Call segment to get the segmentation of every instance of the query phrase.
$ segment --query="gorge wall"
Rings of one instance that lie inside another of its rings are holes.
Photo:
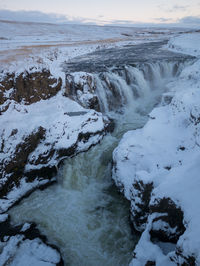
[[[24,197],[37,188],[41,188],[56,181],[57,166],[64,158],[74,156],[79,153],[87,150],[92,146],[100,142],[105,134],[114,130],[114,122],[116,123],[119,115],[127,112],[130,116],[133,109],[141,115],[147,111],[142,108],[143,101],[153,101],[149,111],[160,102],[162,93],[166,92],[166,83],[180,74],[182,70],[193,58],[168,52],[164,52],[160,48],[163,43],[151,43],[138,46],[109,50],[109,49],[93,53],[88,56],[78,58],[69,64],[63,64],[63,69],[66,73],[66,80],[57,79],[53,77],[49,71],[45,69],[41,72],[27,72],[17,75],[8,73],[1,76],[0,99],[1,106],[0,121],[3,126],[0,130],[0,164],[1,168],[0,193],[0,205],[2,214]],[[183,211],[179,205],[169,197],[164,197],[160,199],[153,199],[154,182],[143,179],[124,181],[118,173],[118,165],[121,161],[114,152],[113,177],[117,186],[131,202],[131,210],[133,225],[136,230],[141,231],[147,230],[147,221],[153,216],[149,233],[152,241],[171,242],[176,244],[180,237],[186,230],[183,218]],[[169,104],[174,96],[170,93],[165,93],[162,99],[163,106]],[[2,236],[3,247],[10,245],[10,240],[11,232]],[[22,235],[22,224],[20,228],[10,229],[15,231],[14,236]],[[24,240],[35,240],[24,233],[23,234],[21,246]],[[124,155],[122,162],[130,161],[129,154]],[[184,261],[193,260],[192,256],[182,256]],[[164,166],[165,171],[171,171],[171,163]],[[192,114],[192,118],[198,125],[198,118]],[[52,263],[63,263],[61,258]],[[127,194],[127,187],[131,186],[131,191]],[[34,233],[35,227],[30,224],[31,229]],[[186,146],[180,145],[181,152]],[[151,114],[151,120],[156,118]],[[40,237],[45,244],[44,237]],[[131,164],[135,165],[134,159]],[[177,257],[171,259],[176,261]],[[124,172],[124,165],[121,171]],[[2,218],[4,224],[6,220]]]

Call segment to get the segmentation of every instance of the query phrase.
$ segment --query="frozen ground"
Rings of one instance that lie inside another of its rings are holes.
[[[172,38],[168,45],[168,49],[197,56],[197,60],[192,64],[184,69],[177,80],[168,84],[169,91],[168,94],[163,96],[163,99],[167,97],[172,99],[170,104],[163,103],[160,107],[154,109],[150,114],[150,119],[144,128],[129,132],[124,135],[118,147],[114,152],[113,157],[115,165],[113,173],[113,177],[118,185],[123,187],[126,198],[132,201],[132,208],[133,212],[137,211],[138,206],[142,203],[141,198],[133,184],[153,184],[153,188],[149,204],[151,211],[161,199],[171,198],[184,213],[184,218],[183,222],[186,230],[179,238],[176,244],[167,250],[167,243],[153,243],[151,240],[151,230],[163,230],[169,235],[173,235],[177,228],[172,228],[159,217],[168,214],[150,212],[144,231],[138,244],[135,250],[135,257],[130,265],[143,266],[148,260],[157,264],[154,265],[180,265],[184,262],[188,265],[200,265],[200,243],[199,238],[200,232],[199,228],[200,218],[199,204],[200,198],[200,181],[199,176],[200,168],[199,160],[200,148],[200,106],[199,108],[200,96],[199,92],[200,86],[200,52],[199,48],[200,38],[200,33],[188,34]]]

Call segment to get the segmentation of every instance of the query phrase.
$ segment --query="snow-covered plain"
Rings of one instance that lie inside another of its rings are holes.
[[[46,67],[50,68],[52,74],[58,75],[58,71],[62,62],[66,60],[69,60],[77,56],[89,53],[99,49],[115,47],[129,44],[133,44],[157,40],[167,39],[171,36],[185,30],[177,28],[171,29],[155,28],[112,27],[108,26],[104,27],[100,26],[80,25],[62,25],[46,23],[16,22],[0,20],[0,71],[19,72],[29,69],[33,67],[40,69]]]
[[[150,114],[149,122],[141,129],[127,132],[123,137],[119,145],[114,151],[113,156],[115,166],[113,172],[113,177],[116,183],[123,188],[125,197],[132,201],[132,209],[137,211],[137,207],[141,202],[141,198],[137,193],[133,187],[133,183],[142,181],[143,184],[153,184],[153,188],[150,199],[149,206],[154,206],[160,200],[164,198],[170,198],[183,211],[184,217],[183,222],[186,230],[179,238],[177,243],[166,252],[167,243],[152,243],[150,233],[152,229],[172,230],[159,216],[164,215],[160,213],[150,212],[140,240],[135,250],[135,255],[130,265],[137,266],[144,266],[148,261],[160,265],[180,265],[184,262],[188,265],[200,265],[200,242],[199,238],[200,232],[200,213],[199,209],[200,191],[200,179],[199,175],[200,169],[199,159],[200,149],[200,96],[199,92],[200,88],[200,52],[199,48],[200,38],[200,33],[186,34],[173,38],[169,41],[168,48],[182,53],[186,53],[197,56],[197,60],[183,70],[178,80],[172,82],[168,84],[169,91],[163,98],[167,97],[172,99],[170,104],[166,104],[164,100],[160,107],[155,108]]]

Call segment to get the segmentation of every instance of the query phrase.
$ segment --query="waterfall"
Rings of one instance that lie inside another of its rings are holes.
[[[125,66],[119,69],[111,69],[105,72],[98,74],[94,74],[94,82],[96,87],[96,91],[100,104],[100,108],[102,112],[108,114],[110,111],[121,112],[125,109],[129,108],[134,107],[140,97],[144,102],[147,98],[151,98],[153,94],[159,93],[159,95],[166,90],[165,85],[170,79],[175,77],[179,73],[182,68],[183,63],[169,62],[163,61],[165,62],[146,63],[141,65],[131,66]]]
[[[117,146],[119,141],[124,133],[131,129],[136,129],[144,126],[148,118],[148,114],[159,100],[162,94],[166,89],[166,83],[178,75],[182,68],[183,64],[168,62],[160,62],[156,63],[147,63],[135,66],[124,66],[120,68],[114,68],[110,69],[106,72],[90,75],[93,81],[89,83],[96,94],[97,94],[100,105],[101,111],[107,115],[115,119],[116,126],[114,132],[105,136],[99,145],[93,147],[88,151],[66,160],[63,169],[59,170],[58,183],[42,191],[37,191],[31,194],[31,195],[9,211],[13,223],[17,224],[28,221],[33,221],[37,223],[41,232],[47,235],[50,242],[57,245],[60,249],[67,265],[78,266],[86,265],[90,266],[95,265],[99,266],[103,265],[107,266],[114,265],[128,265],[132,257],[132,252],[138,240],[136,235],[131,234],[131,230],[128,217],[129,213],[129,205],[123,197],[118,192],[114,186],[111,177],[111,169],[112,151]],[[87,91],[89,86],[86,81]]]

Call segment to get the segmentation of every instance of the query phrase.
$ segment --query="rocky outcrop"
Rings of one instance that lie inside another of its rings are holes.
[[[143,128],[127,132],[123,137],[119,145],[113,152],[113,178],[116,184],[126,197],[131,203],[131,212],[134,228],[141,232],[141,237],[135,249],[134,257],[132,261],[131,265],[200,265],[200,259],[199,250],[200,242],[198,236],[200,233],[198,225],[199,223],[198,201],[200,193],[199,188],[199,166],[200,138],[199,77],[199,67],[200,61],[198,60],[192,65],[185,68],[178,79],[168,85],[169,92],[164,96],[160,106],[156,108],[150,113],[148,122]]]
[[[26,196],[38,188],[42,189],[56,181],[56,175],[59,163],[63,161],[66,157],[71,157],[81,152],[86,151],[91,147],[99,142],[107,132],[113,130],[113,123],[101,114],[93,110],[85,109],[77,103],[62,95],[61,87],[62,81],[53,77],[50,72],[45,69],[40,72],[27,72],[19,74],[8,74],[1,80],[0,89],[0,124],[2,125],[0,129],[0,213],[4,215],[7,210]],[[11,226],[9,220],[5,220],[0,225],[0,247],[1,251],[0,258],[0,264],[3,265],[11,262],[19,261],[21,256],[24,263],[26,256],[33,260],[36,266],[40,261],[44,261],[52,265],[64,265],[59,253],[55,247],[48,244],[46,238],[40,234],[35,224],[30,224],[20,225],[15,227]],[[95,103],[95,102],[86,107],[95,108]],[[37,250],[44,250],[43,254]],[[73,94],[69,92],[71,99]]]
[[[45,136],[45,129],[42,127],[40,127],[27,136],[25,135],[23,138],[22,142],[20,142],[14,147],[10,157],[5,158],[0,162],[1,168],[0,172],[1,176],[4,181],[1,184],[0,192],[0,196],[1,198],[5,198],[8,193],[16,186],[19,187],[21,178],[23,177],[26,164],[27,164],[29,155],[34,151],[40,142],[40,141],[44,140]],[[13,138],[17,134],[18,130],[14,129],[9,137]],[[6,141],[3,137],[2,142],[1,153],[4,153],[4,147],[3,143]]]
[[[112,123],[101,114],[91,110],[86,110],[66,96],[77,100],[74,96],[75,90],[66,86],[66,95],[64,97],[61,90],[62,84],[61,78],[54,78],[51,74],[49,70],[44,69],[40,71],[31,71],[18,74],[12,73],[2,74],[0,86],[0,105],[1,111],[0,122],[2,126],[0,131],[0,211],[4,212],[24,196],[28,194],[36,188],[45,186],[55,181],[55,175],[57,171],[57,165],[66,157],[71,157],[82,151],[88,150],[92,146],[100,141],[107,131],[112,130]],[[87,96],[91,93],[92,98],[87,101],[83,98],[84,106],[90,108],[99,109],[92,87],[92,79],[87,77],[83,86]],[[87,86],[88,90],[84,86]]]
[[[3,265],[24,265],[26,264],[37,265],[41,263],[45,263],[53,265],[60,266],[65,265],[58,250],[56,246],[50,244],[45,236],[41,234],[34,223],[26,223],[21,225],[13,226],[10,223],[10,218],[6,215],[0,215],[0,246],[1,250],[0,257],[0,264]]]
[[[131,191],[131,219],[135,229],[140,232],[144,230],[146,225],[147,219],[150,213],[149,202],[150,204],[151,197],[151,193],[153,189],[153,182],[145,184],[142,180],[136,180],[138,181],[134,181],[132,190]]]
[[[185,253],[183,249],[181,248],[176,248],[175,253],[175,255],[171,256],[171,260],[175,263],[177,264],[175,265],[188,266],[197,266],[198,264],[196,260],[196,258],[195,254],[191,255],[183,254]]]
[[[56,78],[52,76],[49,70],[43,69],[42,71],[30,72],[23,72],[19,74],[13,73],[8,73],[4,74],[1,78],[0,85],[0,105],[2,105],[0,110],[1,112],[6,111],[11,100],[13,100],[18,103],[31,104],[37,102],[41,100],[45,100],[56,95],[60,91],[62,86],[62,82],[61,78]]]
[[[77,72],[75,76],[71,74],[67,74],[66,77],[65,96],[66,96],[74,100],[83,106],[83,107],[93,109],[97,111],[101,111],[100,110],[99,100],[95,92],[96,88],[96,84],[95,84],[93,76],[89,74],[85,73],[81,73],[77,74]]]
[[[176,204],[169,198],[164,198],[160,199],[155,199],[153,203],[149,206],[150,214],[152,215],[156,214],[156,217],[152,219],[152,225],[150,231],[151,238],[153,238],[163,242],[168,242],[177,243],[178,240],[180,236],[184,233],[186,229],[184,225],[184,217],[183,212],[180,207]]]
[[[58,115],[52,113],[53,117],[47,112],[42,114],[42,105],[41,107],[41,116],[35,125],[33,124],[27,129],[26,118],[23,124],[18,124],[17,128],[12,129],[12,125],[1,129],[1,143],[0,162],[1,168],[0,172],[1,176],[0,183],[0,194],[1,212],[5,211],[23,196],[30,192],[35,188],[54,182],[58,163],[65,158],[73,156],[82,151],[88,150],[93,145],[98,143],[109,129],[109,121],[103,118],[101,114],[91,111],[85,112],[84,114],[71,117],[64,112],[59,115],[62,120],[57,120]],[[22,113],[17,114],[15,112],[11,115],[16,115],[16,119],[20,121],[24,117]],[[27,119],[34,119],[32,111],[28,110]],[[17,191],[21,193],[11,197],[12,191]],[[1,117],[6,119],[7,110]],[[67,101],[66,104],[70,101],[63,97],[64,102]],[[48,117],[50,120],[48,123]]]

